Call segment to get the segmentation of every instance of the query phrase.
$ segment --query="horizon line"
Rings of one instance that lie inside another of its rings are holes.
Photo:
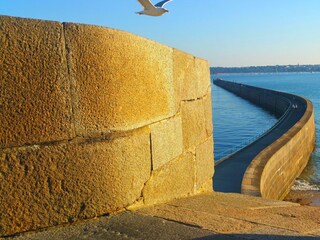
[[[273,67],[280,66],[278,67],[285,66],[320,66],[320,62],[319,64],[284,64],[268,65],[256,65],[240,66],[209,66],[213,68],[215,67],[216,68],[239,68],[256,67]]]

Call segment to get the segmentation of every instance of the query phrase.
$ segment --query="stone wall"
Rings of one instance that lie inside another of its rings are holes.
[[[206,61],[147,39],[123,31],[95,26],[16,18],[0,16],[0,59],[1,63],[0,92],[0,236],[51,226],[106,214],[114,214],[127,208],[167,201],[176,198],[212,191],[213,159],[212,117],[209,65]]]
[[[295,180],[302,172],[309,160],[310,156],[314,149],[315,143],[315,124],[314,120],[313,107],[310,101],[307,100],[307,108],[304,115],[298,122],[276,141],[266,148],[257,156],[255,158],[247,169],[242,182],[242,192],[260,196],[266,198],[283,200],[289,192]]]

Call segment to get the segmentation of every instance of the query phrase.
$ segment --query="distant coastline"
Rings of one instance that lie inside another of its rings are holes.
[[[259,66],[237,67],[211,67],[210,70],[211,74],[230,73],[298,73],[302,72],[307,73],[320,72],[320,64],[316,65],[285,65],[263,66]]]

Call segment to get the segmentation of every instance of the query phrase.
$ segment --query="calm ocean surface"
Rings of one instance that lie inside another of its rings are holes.
[[[214,137],[215,145],[215,156],[216,160],[225,156],[249,143],[271,127],[277,120],[275,116],[256,106],[244,100],[225,90],[213,85],[212,88]],[[315,190],[320,190],[320,73],[290,73],[286,74],[226,74],[212,75],[212,78],[221,78],[225,80],[232,81],[275,90],[291,93],[305,97],[312,101],[314,105],[315,117],[316,124],[317,144],[314,152],[305,170],[296,183],[296,189]]]

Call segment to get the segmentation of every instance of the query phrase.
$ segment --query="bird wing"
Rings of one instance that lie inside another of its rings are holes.
[[[144,8],[145,9],[153,9],[156,7],[149,1],[151,0],[138,0],[138,1]]]
[[[155,7],[160,7],[161,8],[166,4],[171,1],[173,0],[164,0],[160,2],[155,5]]]

